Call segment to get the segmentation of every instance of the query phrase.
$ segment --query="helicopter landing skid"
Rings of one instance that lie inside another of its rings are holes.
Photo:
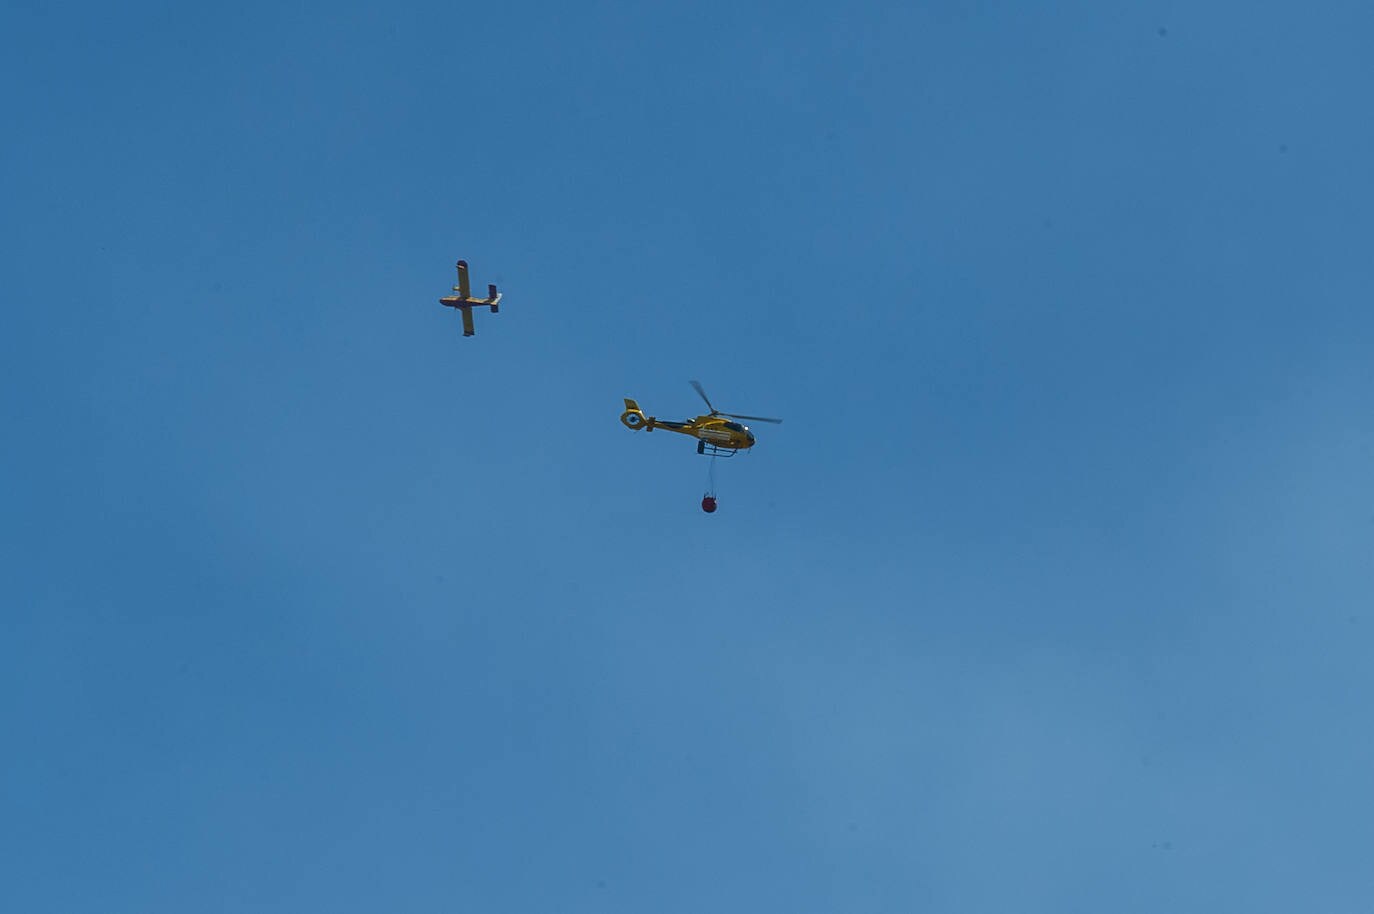
[[[700,455],[705,455],[715,457],[734,457],[739,451],[733,448],[724,448],[699,439],[696,452]]]

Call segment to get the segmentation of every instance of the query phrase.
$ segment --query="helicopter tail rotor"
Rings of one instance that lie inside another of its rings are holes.
[[[624,398],[626,410],[620,417],[623,424],[632,430],[636,430],[647,427],[651,431],[653,427],[653,420],[645,415],[635,400],[628,398]]]

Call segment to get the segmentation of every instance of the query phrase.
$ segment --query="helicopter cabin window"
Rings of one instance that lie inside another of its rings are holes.
[[[732,431],[743,432],[745,428],[740,423],[732,422],[727,422],[723,425]]]

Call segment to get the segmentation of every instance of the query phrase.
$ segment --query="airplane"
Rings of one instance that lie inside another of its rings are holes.
[[[461,311],[464,337],[469,337],[475,334],[472,311],[475,306],[489,306],[493,314],[498,313],[501,296],[495,284],[489,284],[488,289],[489,294],[487,299],[471,298],[467,261],[459,260],[456,264],[459,284],[452,289],[459,295],[441,298],[438,302],[443,306],[456,308]]]
[[[728,457],[754,446],[756,439],[749,427],[728,419],[739,419],[780,424],[781,419],[739,415],[720,412],[713,407],[700,383],[692,380],[690,383],[705,402],[710,412],[682,422],[669,421],[646,416],[634,399],[624,398],[625,412],[619,417],[623,424],[632,430],[660,428],[698,438],[697,454]]]

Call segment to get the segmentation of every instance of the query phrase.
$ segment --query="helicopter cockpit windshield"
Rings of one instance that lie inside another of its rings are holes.
[[[724,427],[733,431],[742,433],[747,431],[746,427],[739,423],[733,422],[725,422]]]

